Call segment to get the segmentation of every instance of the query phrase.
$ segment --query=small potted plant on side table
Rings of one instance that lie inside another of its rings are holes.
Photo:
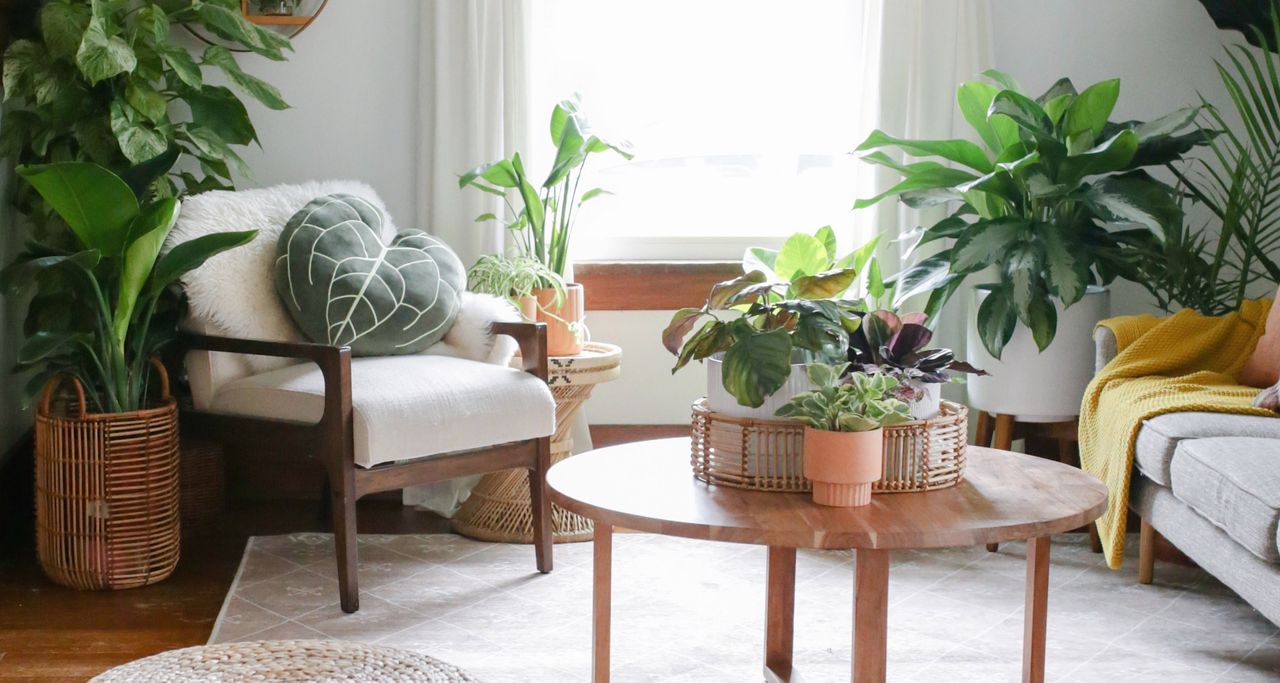
[[[883,374],[854,373],[841,379],[849,364],[833,365],[813,363],[806,370],[816,390],[799,394],[776,412],[779,417],[797,418],[805,422],[803,457],[804,476],[812,482],[812,494],[815,504],[836,507],[858,507],[870,503],[872,484],[883,475],[883,426],[910,420],[909,406],[889,395],[898,385],[898,380]]]

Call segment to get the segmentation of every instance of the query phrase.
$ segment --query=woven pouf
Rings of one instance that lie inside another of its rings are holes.
[[[103,683],[134,683],[171,681],[266,682],[301,681],[329,682],[334,681],[392,681],[422,683],[480,683],[477,679],[455,667],[425,655],[403,650],[341,641],[317,640],[267,640],[191,647],[157,654],[108,670],[91,681]]]

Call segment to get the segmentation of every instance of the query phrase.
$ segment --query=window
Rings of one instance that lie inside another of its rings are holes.
[[[860,142],[854,121],[859,100],[861,3],[849,0],[811,0],[800,4],[749,0],[651,0],[622,2],[594,0],[539,0],[534,6],[532,50],[534,131],[542,131],[554,102],[577,91],[590,123],[612,135],[632,140],[637,154],[633,162],[606,155],[592,156],[587,173],[593,186],[601,186],[616,194],[596,200],[582,212],[574,235],[576,259],[738,259],[746,246],[780,244],[787,234],[831,224],[852,243],[853,174],[859,163],[848,154]]]

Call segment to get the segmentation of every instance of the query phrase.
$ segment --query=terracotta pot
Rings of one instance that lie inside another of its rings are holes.
[[[558,307],[555,302],[555,291],[549,288],[534,290],[538,305],[537,320],[547,324],[548,356],[570,356],[580,354],[583,348],[584,290],[582,284],[570,283],[565,285],[565,296]]]
[[[804,434],[803,468],[805,477],[812,482],[813,501],[820,505],[836,507],[855,507],[870,504],[873,483],[883,476],[883,429],[861,432],[833,432],[806,427]]]
[[[518,308],[522,317],[525,322],[536,322],[538,319],[538,299],[534,296],[526,296],[518,298]]]

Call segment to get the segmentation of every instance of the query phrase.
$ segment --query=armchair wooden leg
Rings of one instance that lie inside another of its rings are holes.
[[[543,574],[552,572],[552,555],[553,541],[551,505],[546,476],[550,466],[550,437],[537,440],[537,462],[535,467],[529,471],[529,480],[531,492],[531,504],[533,535],[537,570]]]
[[[1147,585],[1152,583],[1154,578],[1155,544],[1157,532],[1146,519],[1141,519],[1140,528],[1139,549],[1138,580],[1140,584]]]
[[[345,613],[355,613],[359,607],[356,499],[354,493],[354,483],[351,468],[349,464],[347,470],[339,475],[344,481],[330,485],[333,491],[330,506],[332,512],[333,526],[341,607]]]

